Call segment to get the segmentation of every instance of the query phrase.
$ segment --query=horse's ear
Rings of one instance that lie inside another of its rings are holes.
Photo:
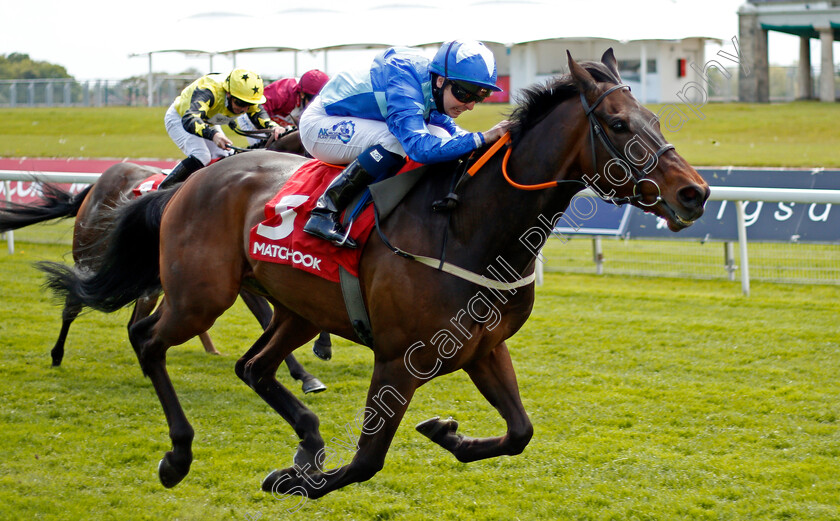
[[[621,81],[619,72],[617,66],[617,61],[614,55],[613,49],[610,46],[604,53],[601,58],[601,62],[614,74],[617,80]]]
[[[572,57],[569,51],[567,50],[568,63],[570,72],[581,92],[585,93],[587,97],[594,96],[598,89],[596,82],[592,75],[576,62]]]

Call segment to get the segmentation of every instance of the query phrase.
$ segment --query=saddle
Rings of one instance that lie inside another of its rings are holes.
[[[289,265],[333,282],[339,282],[339,270],[343,269],[353,277],[357,277],[359,261],[365,244],[375,224],[374,209],[366,191],[350,204],[342,217],[350,237],[360,246],[355,249],[343,248],[304,232],[303,227],[318,199],[330,183],[341,171],[343,167],[323,163],[317,160],[311,160],[300,167],[285,184],[282,189],[264,206],[266,219],[251,229],[249,240],[249,254],[253,259]],[[421,167],[419,163],[409,161],[392,180],[406,172]],[[420,175],[413,175],[400,182],[414,181]]]

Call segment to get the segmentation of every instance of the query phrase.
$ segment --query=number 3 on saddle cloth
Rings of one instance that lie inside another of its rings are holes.
[[[337,247],[330,242],[313,236],[302,230],[319,197],[343,168],[312,160],[302,165],[286,183],[279,193],[265,205],[266,220],[251,229],[249,244],[250,257],[259,260],[289,265],[334,282],[339,282],[339,266],[343,267],[351,276],[358,277],[358,265],[365,243],[374,227],[373,205],[369,205],[360,212],[349,226],[349,235],[359,246],[355,249]],[[409,160],[397,175],[423,165]],[[357,204],[351,204],[346,211],[353,213]]]

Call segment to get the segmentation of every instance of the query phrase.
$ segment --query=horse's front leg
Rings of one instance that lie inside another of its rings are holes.
[[[291,353],[286,357],[285,362],[293,379],[302,381],[302,389],[305,394],[324,391],[327,387],[316,377],[307,371],[296,359]],[[268,301],[264,298],[244,290],[240,290],[240,295],[243,301],[258,321],[264,330],[269,327],[273,312]]]
[[[360,432],[357,444],[358,449],[350,463],[333,469],[314,468],[323,463],[327,453],[325,448],[315,455],[314,464],[301,465],[296,463],[293,467],[272,472],[262,483],[262,490],[276,494],[295,494],[307,499],[319,498],[332,491],[353,483],[365,481],[372,478],[384,465],[385,457],[391,442],[418,385],[418,381],[408,373],[402,359],[388,362],[376,361],[364,411],[364,418],[358,426]]]
[[[459,461],[467,462],[504,455],[515,455],[521,453],[529,442],[533,434],[533,428],[521,401],[515,374],[506,344],[503,342],[487,355],[464,368],[481,393],[500,413],[507,423],[507,431],[504,436],[484,438],[470,438],[457,433],[458,424],[454,419],[443,420],[433,418],[417,425],[417,430],[454,454]]]
[[[208,332],[199,333],[198,337],[206,353],[216,355],[221,355],[221,352],[217,350]]]
[[[259,339],[235,364],[236,375],[247,384],[290,424],[300,438],[298,450],[294,461],[311,462],[316,454],[325,446],[319,430],[319,420],[316,414],[307,408],[301,401],[276,379],[276,372],[280,364],[295,349],[312,338],[318,331],[312,324],[282,307],[277,307],[273,318]]]

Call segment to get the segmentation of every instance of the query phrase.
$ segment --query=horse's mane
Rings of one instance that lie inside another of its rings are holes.
[[[517,106],[510,115],[508,119],[512,122],[512,134],[515,142],[521,134],[534,126],[548,114],[557,105],[571,98],[579,95],[579,89],[570,73],[552,78],[543,83],[523,89],[517,97]],[[601,62],[587,61],[579,63],[598,82],[618,84],[621,80]]]

